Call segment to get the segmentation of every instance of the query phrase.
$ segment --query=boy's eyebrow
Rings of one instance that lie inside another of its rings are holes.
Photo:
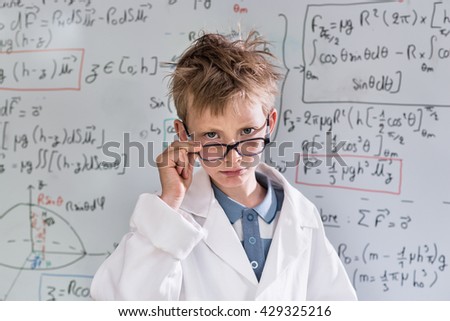
[[[201,135],[206,133],[213,132],[223,133],[223,130],[219,129],[220,128],[207,127],[207,128],[195,131],[197,134]],[[240,131],[247,128],[257,128],[261,125],[257,124],[254,124],[247,124],[238,129],[237,131]]]

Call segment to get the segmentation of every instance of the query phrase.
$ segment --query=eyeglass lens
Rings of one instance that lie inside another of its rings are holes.
[[[237,149],[238,153],[243,156],[254,156],[262,152],[265,146],[265,140],[262,138],[258,138],[254,139],[240,142],[235,149]],[[209,145],[204,145],[200,153],[200,158],[207,160],[216,160],[221,159],[225,157],[228,149],[226,145],[213,144]]]

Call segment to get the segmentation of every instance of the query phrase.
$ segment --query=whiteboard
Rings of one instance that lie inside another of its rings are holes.
[[[450,154],[448,150],[450,115],[450,96],[448,76],[450,69],[450,3],[445,1],[332,1],[168,0],[164,1],[34,0],[5,0],[0,2],[0,300],[88,300],[90,283],[96,270],[128,229],[128,221],[139,193],[157,192],[160,187],[157,171],[152,161],[174,137],[175,108],[167,93],[169,67],[163,62],[174,62],[188,45],[205,30],[233,36],[255,29],[272,43],[267,49],[279,58],[280,69],[284,76],[276,105],[279,115],[274,142],[264,160],[274,166],[298,189],[317,205],[330,240],[337,251],[361,300],[448,300],[450,240]]]

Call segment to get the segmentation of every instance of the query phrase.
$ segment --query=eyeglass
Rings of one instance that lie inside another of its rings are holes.
[[[266,120],[266,124],[255,130],[257,133],[266,125],[266,132],[265,137],[253,138],[243,140],[236,142],[232,144],[214,143],[202,145],[202,148],[200,152],[195,152],[195,154],[198,154],[201,159],[205,161],[216,161],[224,159],[229,152],[234,149],[241,156],[255,156],[262,153],[266,146],[266,145],[270,143],[270,136],[269,115]],[[188,130],[186,125],[183,121],[184,128],[189,139],[191,139],[191,135]]]

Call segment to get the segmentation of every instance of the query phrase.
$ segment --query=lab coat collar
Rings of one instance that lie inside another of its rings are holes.
[[[181,206],[182,209],[194,215],[207,218],[210,208],[212,202],[215,198],[213,190],[209,176],[201,166],[195,173],[192,182],[192,184],[188,190]],[[263,173],[275,184],[277,184],[283,188],[285,195],[289,194],[290,202],[294,202],[294,205],[302,205],[305,199],[307,203],[310,203],[305,197],[286,180],[284,176],[275,169],[264,163],[260,163],[257,167],[256,171]],[[301,227],[309,227],[316,228],[318,227],[318,223],[315,217],[308,212],[303,212],[303,213],[295,215],[296,221]]]
[[[195,173],[192,183],[185,196],[181,209],[192,214],[206,219],[203,225],[205,236],[204,240],[208,247],[232,267],[257,287],[257,297],[262,295],[285,269],[304,252],[309,251],[311,233],[304,229],[318,228],[319,224],[314,213],[313,205],[276,170],[261,162],[256,170],[264,174],[276,184],[280,185],[284,191],[284,199],[280,215],[261,279],[259,284],[239,239],[222,208],[214,196],[209,176],[202,167]]]

